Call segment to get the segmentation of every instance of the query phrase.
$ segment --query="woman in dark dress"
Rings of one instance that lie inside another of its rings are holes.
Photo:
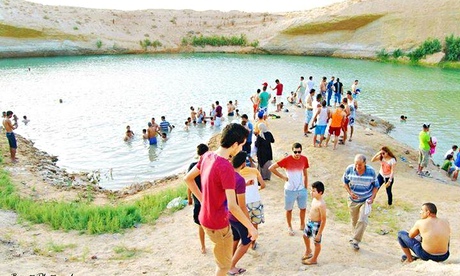
[[[271,173],[268,169],[272,162],[273,156],[271,144],[275,142],[273,135],[267,129],[266,125],[262,122],[259,126],[260,133],[257,136],[255,143],[257,150],[258,168],[264,180],[270,180],[271,176]]]

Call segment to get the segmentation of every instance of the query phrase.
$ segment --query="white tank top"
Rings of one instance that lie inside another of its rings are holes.
[[[321,107],[321,110],[319,116],[317,125],[327,125],[328,114],[328,110],[327,107]]]

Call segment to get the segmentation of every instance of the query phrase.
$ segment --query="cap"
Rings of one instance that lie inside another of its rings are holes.
[[[258,115],[258,118],[263,118],[265,114],[266,113],[262,110],[260,111],[259,111],[257,115]]]
[[[265,82],[261,84],[264,86],[268,86],[268,84],[269,83]]]
[[[426,129],[430,128],[430,124],[423,124],[423,128],[428,128]]]

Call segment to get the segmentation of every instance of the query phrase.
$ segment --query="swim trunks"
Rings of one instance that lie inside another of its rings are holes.
[[[319,229],[321,225],[320,222],[316,222],[308,220],[307,224],[304,230],[304,235],[308,237],[309,238],[313,237],[314,238],[317,236]],[[321,237],[319,242],[314,242],[320,244],[321,242]]]
[[[7,132],[6,135],[7,138],[9,143],[10,148],[15,149],[17,149],[17,144],[15,136],[13,132]]]
[[[156,145],[157,144],[157,140],[156,136],[154,137],[149,138],[149,144],[152,145]]]
[[[264,216],[264,212],[263,205],[260,201],[255,201],[257,202],[254,202],[246,204],[247,209],[249,214],[250,219],[253,224],[260,224],[265,222]]]

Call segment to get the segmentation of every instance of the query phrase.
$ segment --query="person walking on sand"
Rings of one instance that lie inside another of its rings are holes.
[[[199,231],[199,236],[201,247],[201,253],[204,254],[206,253],[205,240],[205,233],[203,228],[201,225],[198,217],[201,209],[201,204],[194,194],[193,195],[191,191],[188,187],[187,192],[188,200],[188,204],[191,205],[192,203],[192,197],[193,199],[193,205],[194,203],[193,214],[194,222],[198,225]],[[199,144],[197,147],[197,153],[199,157],[200,157],[209,150],[208,146],[204,144]],[[197,185],[198,188],[201,192],[201,180],[200,176],[196,176],[194,180]],[[189,172],[198,162],[194,162],[192,163],[191,163],[187,171]]]
[[[348,91],[347,94],[347,101],[350,114],[348,118],[348,126],[350,126],[350,133],[349,140],[347,141],[351,142],[354,131],[354,126],[356,118],[356,111],[358,108],[358,104],[357,100],[352,97],[352,95],[351,91]]]
[[[14,133],[13,130],[17,128],[17,124],[13,126],[11,119],[13,116],[13,112],[11,111],[7,111],[6,113],[6,117],[3,118],[3,120],[2,124],[6,132],[6,136],[9,144],[10,152],[10,156],[13,163],[17,162],[18,160],[16,157],[17,145],[17,141]]]
[[[429,133],[430,128],[430,124],[423,124],[422,128],[423,128],[421,132],[419,134],[419,152],[418,167],[417,174],[421,176],[421,177],[424,176],[423,169],[427,167],[428,165],[429,160],[430,156],[429,154],[431,146],[430,134]]]
[[[322,233],[325,227],[326,221],[326,204],[323,198],[324,190],[324,185],[321,181],[317,181],[312,184],[311,191],[312,200],[311,207],[309,214],[309,218],[307,222],[303,237],[305,245],[306,250],[302,258],[302,264],[308,265],[312,265],[317,264],[317,259],[321,250]],[[314,253],[312,254],[310,243],[310,238],[314,238]]]
[[[237,268],[236,266],[238,262],[246,253],[251,243],[251,239],[249,237],[247,228],[237,219],[229,212],[229,220],[231,227],[233,235],[233,255],[230,269],[227,274],[230,275],[237,275],[246,272],[246,269],[242,268]],[[237,202],[239,207],[246,217],[250,219],[246,205],[246,181],[239,173],[244,166],[245,168],[247,152],[241,151],[232,158],[232,163],[235,170],[235,177],[236,181],[235,190]]]
[[[334,82],[335,77],[333,76],[332,76],[330,81],[328,82],[327,87],[327,106],[330,107],[331,107],[331,104],[330,104],[333,92],[333,88]]]
[[[372,158],[371,162],[379,161],[381,165],[377,179],[380,187],[385,186],[387,194],[388,200],[388,205],[391,206],[393,201],[392,189],[394,182],[394,175],[396,163],[396,157],[388,147],[384,146]]]
[[[309,92],[309,96],[307,96],[306,104],[305,117],[306,117],[304,125],[304,136],[307,137],[311,132],[309,129],[309,124],[313,117],[313,109],[314,111],[313,105],[314,99],[315,89],[311,89]]]
[[[250,220],[240,208],[236,200],[235,189],[235,173],[232,165],[228,160],[231,156],[235,156],[242,148],[248,135],[248,130],[239,124],[232,123],[225,126],[222,132],[218,149],[213,152],[209,151],[202,155],[196,166],[191,169],[186,175],[184,179],[188,187],[201,203],[202,207],[199,214],[199,220],[206,234],[214,244],[214,250],[213,250],[216,267],[215,276],[224,276],[230,270],[232,262],[233,241],[233,237],[228,218],[228,212],[230,211],[234,217],[248,229],[248,235],[253,240],[258,239],[258,232],[252,224]],[[202,193],[198,188],[194,179],[198,176],[201,176],[202,188]]]
[[[375,171],[372,167],[366,164],[366,157],[362,154],[357,154],[354,160],[354,164],[349,165],[346,169],[343,178],[344,187],[349,195],[349,201],[348,205],[352,224],[352,237],[349,241],[353,249],[358,250],[360,249],[359,244],[362,240],[366,228],[368,224],[368,217],[370,213],[371,205],[373,203],[379,187]]]
[[[341,97],[343,94],[343,85],[340,81],[340,78],[337,78],[337,80],[333,85],[332,87],[334,92],[334,107],[335,109],[336,105],[340,105],[341,103]]]
[[[258,225],[265,222],[264,214],[264,210],[259,191],[259,189],[265,189],[266,185],[260,173],[256,168],[249,167],[247,163],[244,168],[239,171],[240,175],[245,179],[246,183],[246,206],[248,210],[249,216],[255,228],[258,229]],[[257,246],[256,240],[252,240],[252,249],[255,250]]]
[[[274,88],[270,87],[272,90],[276,90],[275,104],[276,103],[280,103],[282,98],[283,88],[283,84],[277,79],[275,80],[276,86]]]
[[[409,263],[419,258],[425,261],[431,260],[437,262],[442,262],[448,259],[450,254],[449,249],[451,228],[448,221],[437,217],[437,208],[435,204],[429,202],[423,204],[421,208],[420,215],[421,219],[417,221],[409,232],[405,231],[398,232],[398,241],[404,254],[401,260]],[[415,253],[416,257],[411,255],[411,249]]]
[[[327,77],[324,76],[322,79],[322,80],[320,84],[320,92],[322,96],[322,100],[323,98],[325,101],[327,94],[326,96],[327,88]]]
[[[288,233],[291,237],[295,235],[291,222],[292,218],[292,210],[296,201],[297,201],[297,205],[300,210],[300,229],[305,230],[305,219],[307,203],[308,175],[309,162],[307,157],[301,154],[302,152],[302,145],[299,143],[293,143],[292,148],[293,154],[286,157],[270,166],[269,170],[281,179],[285,181],[284,188],[285,201],[286,219],[288,226]],[[284,168],[286,175],[281,174],[278,170],[278,168]]]

